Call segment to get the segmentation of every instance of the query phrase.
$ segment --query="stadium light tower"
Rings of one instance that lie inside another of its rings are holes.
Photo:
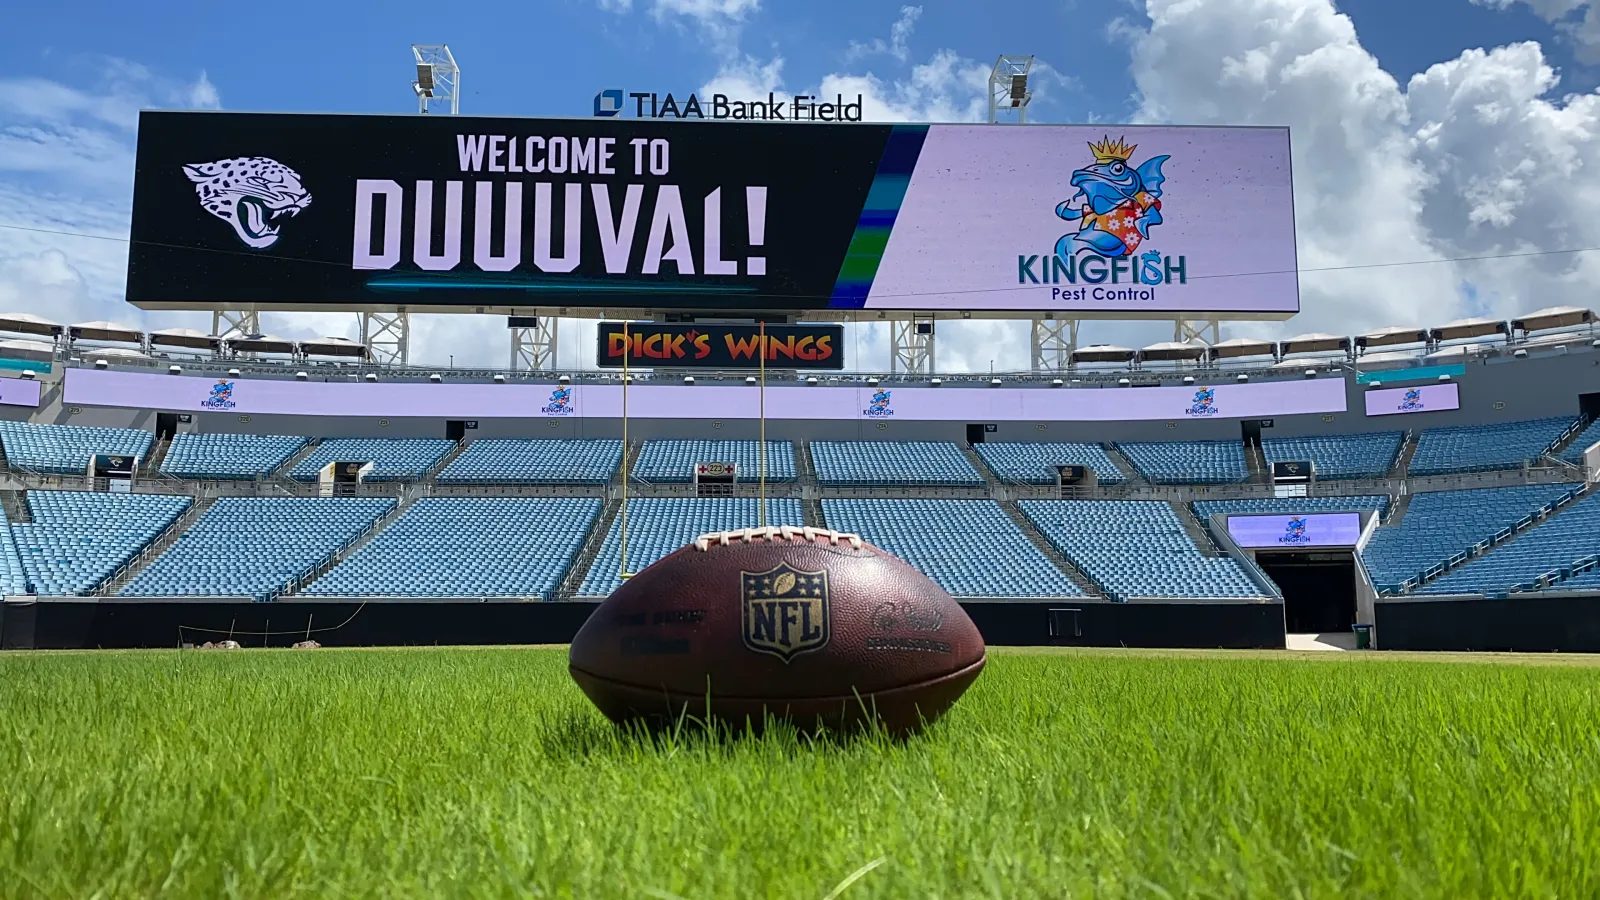
[[[437,112],[452,115],[459,115],[459,91],[460,69],[447,45],[428,45],[414,44],[412,48],[415,61],[415,77],[412,87],[419,100],[419,113],[426,114]]]
[[[412,44],[414,66],[411,87],[418,100],[420,114],[438,113],[452,115],[459,114],[459,91],[460,69],[447,45]],[[373,362],[385,366],[406,366],[409,362],[410,336],[409,313],[401,307],[394,312],[363,312],[358,314],[359,341],[368,347]]]
[[[1034,59],[1033,55],[1001,55],[991,73],[989,81],[989,123],[999,123],[1002,111],[1015,110],[1017,124],[1026,124],[1027,108],[1032,98],[1032,92],[1029,86],[1029,79]]]
[[[1011,123],[1027,125],[1027,110],[1033,96],[1029,82],[1034,59],[1033,55],[1001,55],[992,70],[989,81],[989,124]],[[1030,320],[1030,349],[1031,369],[1037,373],[1065,371],[1078,338],[1079,322],[1076,318],[1057,319],[1052,316],[1036,316]]]

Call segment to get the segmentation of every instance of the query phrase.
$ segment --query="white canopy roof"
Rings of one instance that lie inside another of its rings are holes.
[[[1273,355],[1275,346],[1270,342],[1262,340],[1247,338],[1235,338],[1216,343],[1210,347],[1211,355],[1215,358],[1226,358]]]
[[[55,336],[63,332],[65,326],[36,315],[25,313],[12,313],[10,314],[0,314],[0,331],[15,333]]]
[[[1098,344],[1076,349],[1072,352],[1071,357],[1072,362],[1127,362],[1133,359],[1135,351],[1129,348],[1107,344]]]

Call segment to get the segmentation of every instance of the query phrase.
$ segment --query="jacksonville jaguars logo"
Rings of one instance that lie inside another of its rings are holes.
[[[277,161],[263,157],[241,157],[183,166],[184,172],[195,186],[201,206],[208,212],[230,225],[240,240],[248,247],[258,250],[270,247],[279,239],[281,221],[295,216],[311,204],[312,197],[302,184],[298,173]]]

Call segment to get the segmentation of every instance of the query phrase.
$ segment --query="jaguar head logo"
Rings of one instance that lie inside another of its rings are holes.
[[[294,170],[272,159],[263,157],[242,157],[184,166],[184,173],[194,185],[202,208],[230,225],[239,239],[249,248],[259,250],[270,247],[279,240],[281,224],[309,206],[313,199]]]

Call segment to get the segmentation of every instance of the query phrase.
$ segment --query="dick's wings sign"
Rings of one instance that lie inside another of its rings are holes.
[[[757,326],[718,324],[679,325],[629,322],[625,334],[623,322],[602,322],[598,329],[598,366],[621,367],[625,360],[629,366],[643,368],[758,369],[763,365],[773,369],[842,369],[844,364],[842,349],[843,327],[836,325],[767,325],[764,335]]]
[[[140,117],[127,291],[129,301],[146,308],[374,306],[412,309],[641,309],[958,311],[995,314],[1021,311],[1247,313],[1282,317],[1298,310],[1287,129],[1041,126],[1015,130],[963,125],[796,124],[615,118],[563,119],[148,112]]]

